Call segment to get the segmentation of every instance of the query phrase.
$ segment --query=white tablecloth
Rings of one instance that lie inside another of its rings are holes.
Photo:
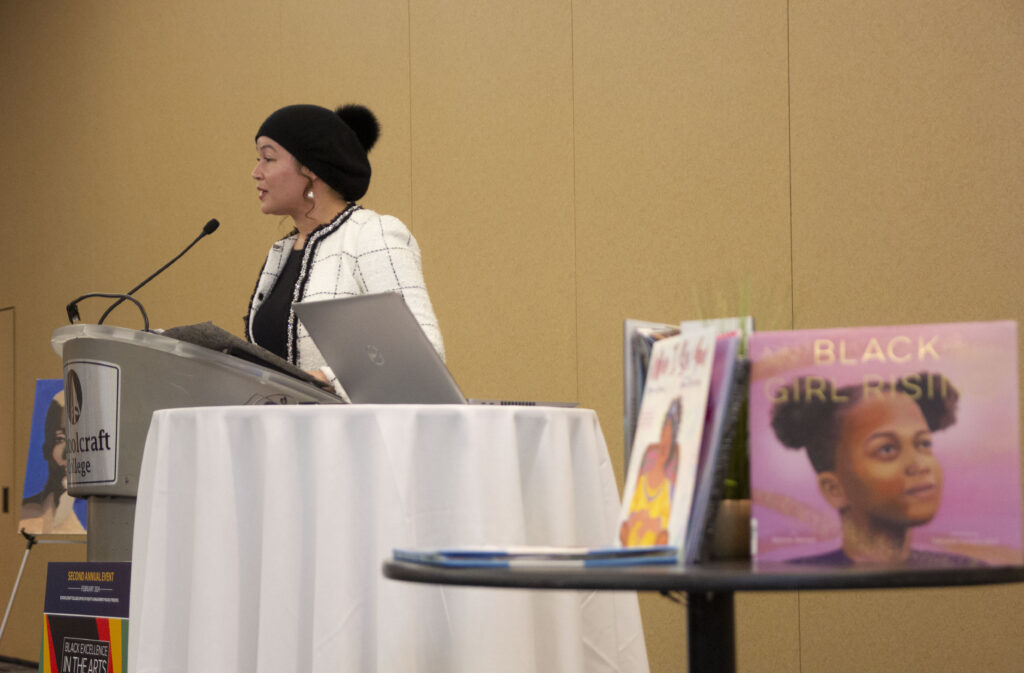
[[[465,588],[411,584],[383,578],[381,564],[396,547],[429,547],[479,544],[606,545],[614,539],[619,500],[607,450],[595,412],[583,409],[469,406],[350,405],[189,408],[155,412],[147,439],[139,485],[133,546],[128,669],[133,673],[201,671],[283,673],[297,671],[572,673],[586,671],[646,673],[648,666],[636,594]]]

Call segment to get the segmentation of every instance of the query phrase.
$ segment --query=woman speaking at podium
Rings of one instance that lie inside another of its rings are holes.
[[[271,247],[251,298],[246,323],[246,338],[332,384],[340,395],[343,391],[292,308],[292,303],[390,291],[400,293],[439,354],[444,356],[443,341],[423,279],[419,246],[407,227],[397,218],[360,207],[357,202],[367,192],[372,172],[367,154],[379,136],[379,124],[370,110],[360,105],[347,105],[334,111],[314,105],[291,105],[271,113],[256,133],[257,164],[252,172],[263,214],[290,216],[295,229]]]

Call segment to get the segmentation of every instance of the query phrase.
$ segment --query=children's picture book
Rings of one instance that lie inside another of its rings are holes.
[[[709,551],[714,519],[725,488],[725,479],[730,457],[730,451],[737,420],[746,392],[748,361],[740,357],[741,336],[738,331],[717,337],[713,362],[692,507],[684,545],[683,563],[688,564],[709,560]]]
[[[628,468],[633,440],[635,435],[636,423],[653,345],[660,339],[678,334],[680,329],[678,324],[673,325],[632,319],[625,319],[624,324],[623,342],[624,384],[624,399],[623,403],[624,417],[624,440],[625,464]]]
[[[752,335],[749,421],[754,558],[758,560],[816,564],[895,563],[926,567],[1022,564],[1022,544],[1017,323],[1005,321],[763,332]]]
[[[741,336],[741,344],[745,344],[746,338],[753,332],[754,324],[752,316],[734,317],[685,321],[675,324],[670,324],[632,319],[624,320],[623,336],[624,396],[623,401],[624,423],[624,442],[625,464],[628,470],[639,410],[652,348],[656,341],[679,333],[681,329],[704,326],[714,327],[719,335],[738,331]]]
[[[652,349],[623,496],[617,544],[623,547],[672,545],[682,552],[694,491],[714,353],[716,330],[712,327],[694,327],[657,341]]]

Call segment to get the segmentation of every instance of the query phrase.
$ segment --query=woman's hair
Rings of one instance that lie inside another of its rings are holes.
[[[41,447],[42,453],[48,467],[47,481],[42,490],[43,493],[55,492],[59,493],[64,491],[62,483],[66,473],[66,468],[57,462],[53,456],[53,451],[58,442],[57,432],[64,427],[65,408],[57,398],[49,403],[44,423],[44,437]]]
[[[673,438],[676,434],[681,421],[682,411],[682,401],[680,397],[676,397],[671,402],[666,412],[663,423],[663,427],[671,422],[673,429]]]
[[[663,421],[662,430],[667,426],[671,424],[672,430],[670,448],[669,453],[665,461],[665,466],[672,468],[673,461],[677,460],[678,448],[676,438],[682,419],[682,400],[679,396],[672,400],[667,410]]]
[[[853,385],[836,388],[832,382],[818,377],[799,377],[786,386],[790,393],[773,404],[771,424],[776,436],[783,445],[792,449],[805,448],[811,463],[817,473],[833,470],[843,414],[862,399],[867,386]],[[902,393],[912,398],[920,408],[929,430],[938,431],[956,423],[956,411],[959,393],[949,380],[941,373],[920,372],[868,388],[872,394]]]

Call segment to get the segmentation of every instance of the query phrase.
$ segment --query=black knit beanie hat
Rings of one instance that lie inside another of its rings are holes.
[[[366,194],[370,181],[371,168],[367,155],[379,136],[379,125],[373,113],[362,105],[346,105],[334,111],[315,105],[290,105],[275,111],[263,122],[255,137],[265,136],[279,143],[300,162],[348,201],[356,201]]]

